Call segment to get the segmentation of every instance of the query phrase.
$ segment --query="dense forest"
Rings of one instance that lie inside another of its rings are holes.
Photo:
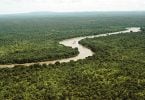
[[[86,46],[95,52],[95,55],[84,60],[80,60],[76,62],[72,61],[68,63],[63,63],[61,64],[58,62],[53,65],[42,65],[36,64],[28,67],[24,66],[16,66],[10,69],[6,68],[0,69],[0,99],[3,100],[33,100],[31,99],[38,100],[144,100],[145,98],[145,33],[144,31],[145,21],[143,16],[130,16],[129,19],[123,20],[127,15],[118,15],[118,16],[107,17],[106,20],[99,17],[90,17],[90,20],[94,18],[98,21],[94,22],[95,23],[99,22],[111,24],[107,28],[104,23],[100,30],[96,27],[93,33],[86,32],[86,35],[103,33],[107,31],[111,31],[122,30],[123,27],[139,26],[139,24],[142,28],[142,32],[134,33],[130,33],[107,36],[108,37],[102,37],[91,39],[85,39],[80,42],[82,45]],[[56,38],[51,38],[57,41],[62,39],[74,36],[85,35],[83,34],[78,34],[74,33],[72,36],[69,31],[65,37],[59,37],[56,33]],[[74,18],[75,20],[71,23],[82,23],[76,21],[78,18]],[[85,20],[79,20],[85,23]],[[73,19],[68,17],[68,20]],[[68,48],[62,47],[66,50]],[[7,44],[7,38],[5,42]],[[4,37],[8,38],[7,35]],[[124,16],[120,18],[119,16]],[[95,27],[92,23],[91,25]],[[70,27],[69,25],[65,27]],[[82,31],[87,31],[85,29]],[[59,47],[55,49],[60,49]],[[129,23],[126,22],[129,20]],[[88,24],[86,23],[84,26]],[[9,44],[9,46],[13,44]],[[131,24],[134,23],[134,25]]]
[[[141,12],[139,13],[136,12],[135,14],[130,12],[130,13],[97,13],[81,13],[83,14],[76,13],[78,14],[59,15],[55,16],[53,15],[47,16],[49,15],[44,15],[44,16],[37,14],[34,16],[26,15],[0,16],[0,64],[17,63],[36,62],[40,61],[51,60],[63,58],[67,58],[71,56],[76,56],[78,53],[77,49],[72,49],[68,47],[64,47],[63,45],[59,45],[59,41],[64,39],[69,38],[86,35],[100,34],[103,33],[115,31],[124,30],[124,28],[132,26],[140,26],[140,27],[144,26],[145,18],[145,14]]]
[[[62,100],[73,99],[95,99],[99,100],[106,99],[126,99],[141,100],[145,99],[145,58],[145,33],[141,32],[142,33],[130,33],[126,34],[114,35],[106,37],[102,37],[93,39],[88,39],[81,41],[81,43],[91,48],[95,53],[94,57],[89,57],[85,60],[81,60],[76,62],[72,61],[69,63],[57,63],[54,65],[42,65],[36,64],[30,67],[18,66],[12,69],[5,68],[0,70],[0,99],[11,99],[16,100],[23,99],[27,100],[32,99],[49,100],[47,99],[53,100],[64,99]]]

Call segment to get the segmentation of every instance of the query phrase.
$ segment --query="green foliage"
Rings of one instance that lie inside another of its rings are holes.
[[[122,30],[126,27],[135,26],[144,26],[144,21],[145,19],[144,14],[138,14],[140,15],[134,14],[112,14],[114,15],[108,14],[104,14],[106,15],[99,13],[93,14],[86,14],[88,13],[81,15],[80,14],[73,16],[70,15],[66,16],[67,15],[61,16],[20,16],[0,17],[0,64],[15,63],[35,62],[39,61],[52,60],[61,58],[65,58],[77,55],[78,54],[77,50],[66,47],[63,46],[58,44],[59,41],[64,39],[69,38],[80,36],[98,34],[115,31]]]
[[[37,99],[44,100],[51,99],[55,100],[62,99],[87,99],[85,100],[92,99],[101,99],[99,100],[106,99],[145,99],[145,68],[144,69],[145,63],[145,54],[144,50],[145,38],[145,33],[131,33],[127,34],[123,34],[111,36],[92,39],[88,39],[81,41],[82,44],[87,46],[91,48],[93,47],[94,52],[96,53],[93,57],[89,57],[85,60],[80,60],[76,62],[72,61],[69,63],[65,63],[61,64],[57,62],[55,65],[48,65],[50,66],[36,64],[30,67],[18,66],[12,69],[5,68],[0,70],[0,98],[3,99]]]
[[[141,30],[144,31],[145,31],[145,27],[141,27]]]
[[[72,61],[69,63],[64,63],[60,64],[59,62],[53,65],[42,65],[36,64],[28,67],[24,66],[17,66],[11,69],[8,68],[0,69],[0,99],[3,100],[9,99],[12,100],[18,100],[22,99],[27,100],[69,100],[67,99],[78,100],[80,99],[85,100],[127,100],[144,100],[145,98],[145,38],[145,32],[140,32],[138,33],[133,33],[114,35],[110,36],[91,39],[86,39],[81,41],[80,43],[92,49],[95,53],[95,55],[84,60],[80,60],[76,62]],[[114,21],[112,24],[115,23],[126,23],[125,21],[120,22],[119,18],[114,17],[114,19],[118,19],[118,22]],[[129,19],[130,23],[134,23],[135,20]],[[101,31],[104,32],[103,29],[109,29],[104,26]],[[109,26],[113,27],[112,31],[116,30],[115,26]],[[111,24],[104,19],[105,23]],[[140,20],[140,17],[136,19],[136,20]],[[97,33],[100,32],[96,30]]]

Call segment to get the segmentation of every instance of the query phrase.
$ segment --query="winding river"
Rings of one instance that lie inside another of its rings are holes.
[[[80,59],[85,59],[86,57],[93,56],[94,54],[91,50],[85,47],[80,44],[79,45],[79,41],[83,40],[81,39],[90,38],[101,37],[111,35],[123,33],[135,32],[139,32],[140,30],[140,28],[138,27],[133,27],[129,28],[126,28],[126,30],[122,31],[109,33],[96,35],[89,36],[79,37],[68,39],[64,40],[59,42],[59,44],[66,46],[68,46],[74,48],[78,48],[79,54],[75,57],[67,58],[58,60],[50,61],[37,62],[33,63],[17,64],[4,65],[0,65],[0,68],[7,68],[5,67],[11,68],[17,65],[21,65],[28,66],[35,64],[53,64],[57,62],[63,63],[64,62],[70,62],[71,60],[76,61]]]

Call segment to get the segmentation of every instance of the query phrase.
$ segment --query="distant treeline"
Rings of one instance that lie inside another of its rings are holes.
[[[68,57],[77,55],[78,53],[77,49],[74,49],[63,46],[58,44],[59,41],[68,38],[76,37],[81,36],[91,35],[117,31],[122,30],[127,27],[138,26],[136,27],[145,26],[145,20],[144,13],[140,12],[137,13],[133,12],[125,13],[127,12],[120,12],[122,13],[117,12],[99,13],[94,12],[92,13],[80,13],[64,14],[55,16],[51,16],[54,14],[46,14],[44,15],[43,13],[39,14],[34,13],[35,16],[31,16],[31,14],[26,14],[26,16],[19,14],[21,15],[14,15],[0,16],[0,64],[17,63],[36,62],[40,61],[51,60],[62,58],[68,58]]]

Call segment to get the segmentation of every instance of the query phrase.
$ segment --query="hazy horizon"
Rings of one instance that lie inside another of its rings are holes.
[[[1,0],[0,3],[0,14],[10,14],[21,13],[38,12],[96,12],[100,11],[98,12],[119,11],[145,11],[145,1],[141,0],[78,0],[80,1],[76,0]]]

